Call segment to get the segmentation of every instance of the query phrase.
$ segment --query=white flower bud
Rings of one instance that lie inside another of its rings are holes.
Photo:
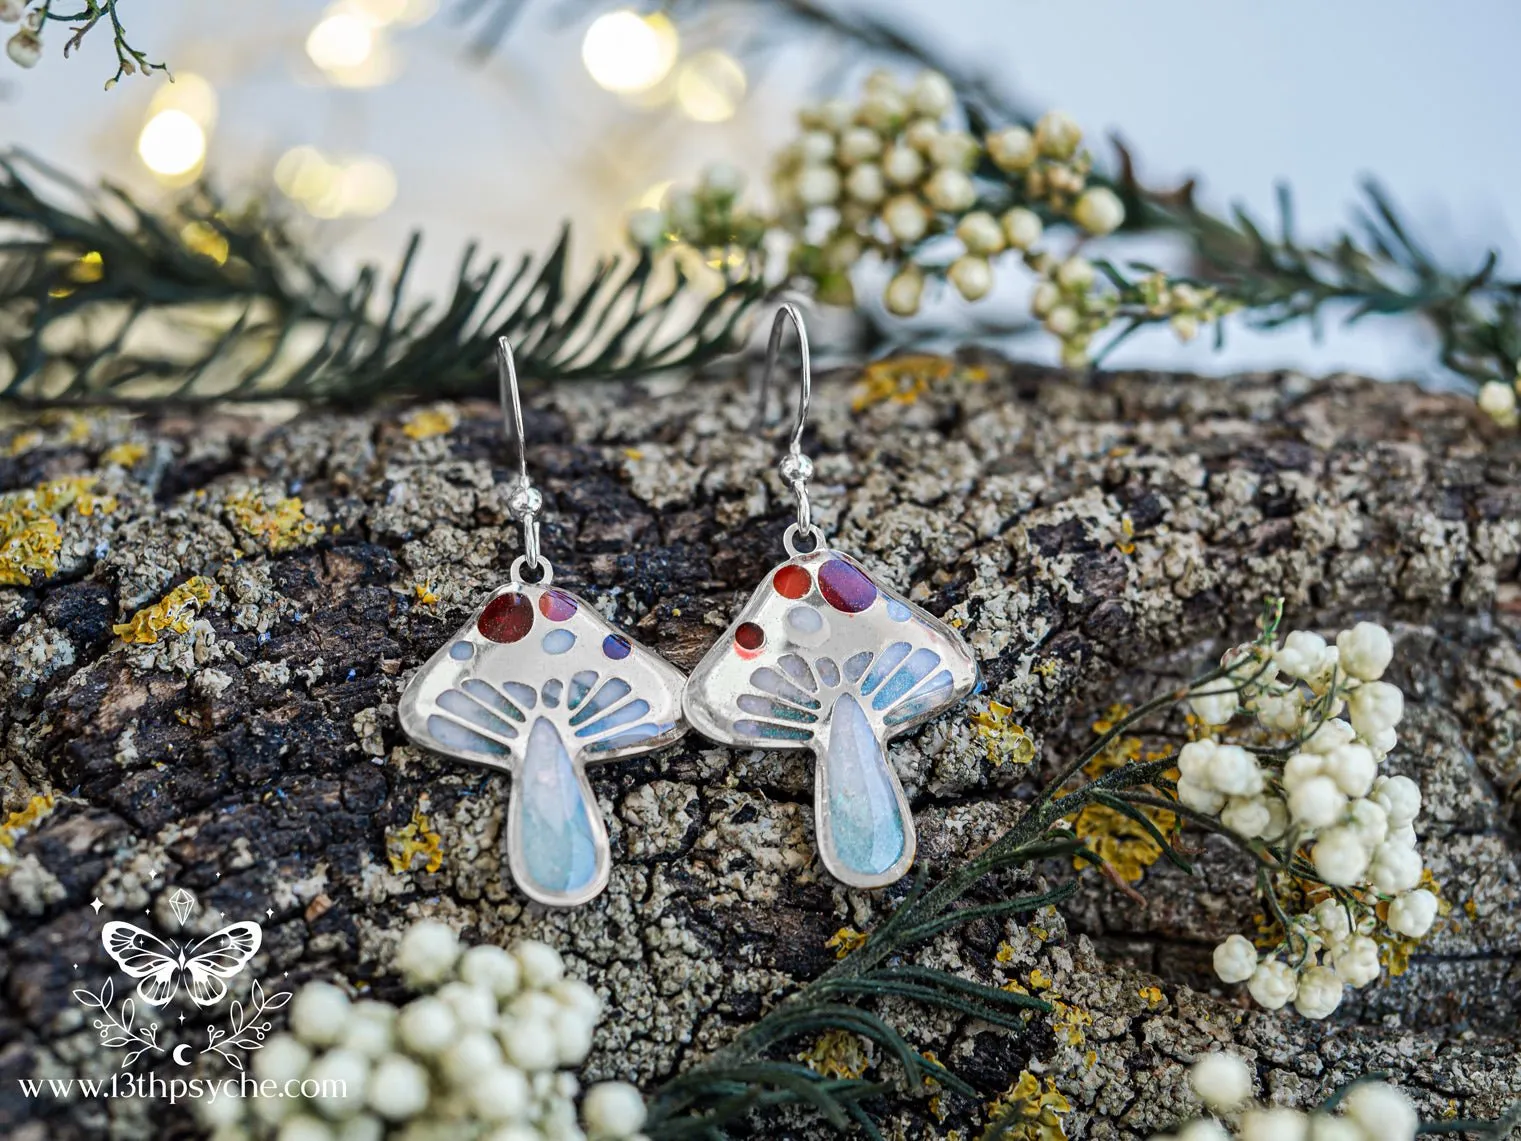
[[[1274,1107],[1249,1110],[1242,1116],[1240,1124],[1240,1141],[1308,1141],[1308,1119],[1298,1111],[1288,1108]]]
[[[1353,728],[1362,736],[1372,736],[1387,728],[1392,728],[1398,724],[1403,714],[1403,693],[1396,686],[1382,681],[1364,683],[1353,691],[1348,699],[1348,712]]]
[[[1439,904],[1436,896],[1427,889],[1417,888],[1399,896],[1389,904],[1387,925],[1397,933],[1412,938],[1421,938],[1429,932],[1438,913]]]
[[[506,949],[490,944],[482,944],[470,947],[461,958],[459,974],[462,980],[474,986],[487,988],[499,999],[510,997],[519,990],[521,973],[516,959]]]
[[[1061,290],[1057,289],[1055,282],[1043,281],[1030,292],[1030,316],[1043,318],[1049,317],[1062,298]]]
[[[1190,314],[1177,314],[1169,319],[1169,326],[1181,342],[1186,343],[1190,342],[1197,336],[1200,329],[1200,323],[1197,317]]]
[[[1240,836],[1250,839],[1266,836],[1273,823],[1272,814],[1265,799],[1260,797],[1231,798],[1221,813],[1221,822]]]
[[[310,1114],[298,1113],[283,1120],[275,1134],[275,1141],[334,1141],[334,1134],[326,1123]]]
[[[1213,682],[1206,683],[1190,697],[1190,704],[1195,714],[1209,726],[1225,726],[1234,716],[1239,706],[1239,694],[1226,679],[1219,679]]]
[[[664,197],[662,205],[672,227],[679,231],[691,230],[699,225],[701,212],[695,194],[686,188],[671,188]]]
[[[1074,154],[1082,138],[1082,132],[1075,122],[1060,111],[1050,111],[1037,122],[1034,139],[1037,148],[1041,154],[1058,159],[1069,158]]]
[[[1346,906],[1337,899],[1325,899],[1315,907],[1312,913],[1316,925],[1327,943],[1334,944],[1343,943],[1352,936],[1351,922]]]
[[[1356,934],[1333,957],[1332,963],[1335,973],[1345,984],[1354,988],[1360,988],[1378,979],[1381,973],[1378,947],[1374,940],[1366,936]]]
[[[1290,795],[1288,803],[1289,810],[1296,824],[1309,829],[1325,828],[1336,822],[1346,810],[1347,798],[1331,778],[1323,775],[1310,778],[1293,791]]]
[[[1263,790],[1264,780],[1255,758],[1242,747],[1235,745],[1220,745],[1214,752],[1210,762],[1210,778],[1208,783],[1212,788],[1232,796],[1255,796]]]
[[[911,316],[918,312],[924,285],[924,276],[917,266],[910,264],[903,267],[889,282],[885,290],[884,303],[889,312],[901,317]]]
[[[1319,1020],[1326,1018],[1339,1006],[1345,986],[1335,971],[1325,966],[1317,966],[1304,971],[1299,980],[1298,989],[1294,1002],[1296,1010],[1305,1018]]]
[[[406,980],[414,986],[431,986],[449,977],[459,956],[459,938],[449,926],[429,919],[412,925],[401,939],[401,943],[396,949],[396,965]]]
[[[1354,831],[1365,848],[1371,852],[1386,839],[1388,832],[1388,823],[1386,811],[1372,799],[1356,799],[1349,806],[1346,826]]]
[[[975,165],[980,152],[980,147],[971,135],[963,131],[946,131],[937,136],[930,144],[929,157],[933,165],[965,171],[969,170]]]
[[[43,46],[40,37],[32,31],[23,30],[18,32],[9,39],[6,46],[8,56],[14,63],[23,68],[34,68],[42,57]]]
[[[804,205],[814,207],[830,205],[837,201],[840,195],[840,179],[836,169],[826,166],[810,166],[801,171],[796,182],[798,200]]]
[[[1296,791],[1311,779],[1324,775],[1324,758],[1308,751],[1292,754],[1285,763],[1282,778],[1282,784],[1291,794]]]
[[[733,197],[742,190],[744,183],[744,175],[735,165],[725,162],[713,162],[704,167],[699,180],[702,188],[710,194],[716,196]]]
[[[1327,830],[1317,838],[1312,853],[1312,859],[1316,872],[1330,885],[1349,886],[1360,882],[1369,865],[1369,851],[1355,831],[1349,828],[1335,827]]]
[[[964,171],[949,167],[941,167],[931,176],[924,189],[926,197],[936,209],[951,213],[960,213],[970,208],[976,202],[976,192],[972,181]]]
[[[1057,337],[1065,338],[1070,336],[1077,331],[1080,321],[1077,311],[1070,306],[1060,305],[1050,311],[1045,320],[1045,328]]]
[[[904,142],[921,154],[928,155],[943,131],[936,120],[921,118],[910,122],[904,130],[902,138]]]
[[[922,177],[925,167],[923,159],[917,150],[903,144],[893,144],[884,154],[881,161],[881,167],[886,180],[894,186],[909,186],[915,183]]]
[[[945,76],[937,72],[926,70],[918,76],[908,92],[908,103],[915,113],[937,119],[949,112],[955,105],[955,94],[953,86]]]
[[[560,1009],[549,1021],[555,1041],[559,1066],[579,1066],[589,1054],[593,1044],[593,1035],[595,1028],[595,1019],[576,1009]]]
[[[1303,747],[1307,752],[1324,755],[1356,739],[1357,733],[1349,723],[1338,718],[1332,718],[1321,723],[1304,743]]]
[[[469,1088],[478,1077],[502,1065],[502,1053],[497,1039],[490,1034],[480,1031],[473,1031],[463,1035],[446,1050],[441,1059],[441,1069],[450,1082],[460,1088]]]
[[[993,274],[991,266],[986,258],[967,255],[957,259],[948,269],[948,278],[964,299],[971,301],[979,300],[989,292],[993,284]]]
[[[1179,802],[1195,811],[1211,815],[1219,813],[1225,803],[1225,797],[1220,793],[1206,786],[1191,781],[1183,777],[1177,783],[1177,794]]]
[[[845,185],[846,191],[853,199],[867,205],[874,205],[883,199],[886,191],[881,169],[873,163],[862,163],[854,168],[847,177]]]
[[[271,1035],[262,1048],[252,1056],[251,1065],[254,1075],[261,1080],[268,1080],[280,1083],[301,1078],[311,1063],[312,1051],[294,1036],[284,1033]]]
[[[451,1009],[461,1029],[486,1029],[495,1025],[498,1017],[496,996],[489,989],[474,986],[459,980],[448,982],[436,993],[436,997],[445,1002]]]
[[[996,254],[1004,248],[1004,233],[997,220],[990,214],[984,211],[974,211],[962,217],[956,228],[956,234],[971,254],[981,256]]]
[[[331,1120],[338,1120],[354,1116],[362,1106],[358,1098],[349,1096],[349,1092],[363,1089],[369,1074],[368,1059],[353,1051],[339,1048],[328,1051],[317,1057],[304,1076],[318,1083],[319,1094],[311,1099],[319,1113]],[[337,1092],[321,1093],[323,1089]]]
[[[1251,1069],[1240,1057],[1223,1052],[1213,1052],[1200,1057],[1190,1069],[1189,1084],[1202,1103],[1212,1112],[1226,1114],[1238,1110],[1250,1100],[1253,1090],[1253,1078]]]
[[[1057,282],[1063,289],[1076,293],[1085,293],[1095,280],[1095,269],[1090,261],[1075,255],[1064,260],[1057,269],[1055,276]]]
[[[1208,786],[1211,782],[1210,774],[1213,758],[1218,745],[1211,737],[1185,743],[1179,751],[1177,759],[1179,769],[1183,777],[1197,784]]]
[[[531,1093],[527,1079],[522,1072],[509,1066],[497,1065],[478,1075],[469,1088],[469,1103],[477,1119],[489,1122],[502,1122],[515,1120],[524,1117],[529,1108]]]
[[[1380,678],[1392,659],[1393,649],[1391,638],[1383,627],[1371,622],[1361,622],[1337,635],[1340,665],[1352,677],[1365,681],[1374,681]]]
[[[1408,777],[1398,775],[1379,777],[1374,784],[1371,799],[1385,810],[1390,829],[1396,829],[1413,823],[1419,815],[1421,807],[1421,792],[1419,786]]]
[[[1423,868],[1421,857],[1416,850],[1392,841],[1386,841],[1375,850],[1369,870],[1369,881],[1380,892],[1391,895],[1396,895],[1414,889],[1420,881]]]
[[[841,135],[837,149],[837,156],[844,165],[849,166],[875,158],[882,151],[882,138],[875,132],[866,127],[850,127]]]
[[[817,109],[818,125],[826,130],[839,134],[849,127],[855,110],[847,99],[836,97],[825,101]]]
[[[1284,646],[1275,651],[1274,659],[1280,670],[1291,676],[1307,680],[1317,679],[1323,671],[1326,660],[1327,644],[1324,638],[1310,631],[1296,630],[1287,635]]]
[[[1481,386],[1477,399],[1478,407],[1503,426],[1514,426],[1517,420],[1517,394],[1513,386],[1505,382],[1492,380]]]
[[[831,161],[835,154],[836,142],[833,134],[823,130],[814,130],[804,133],[798,143],[798,152],[804,165],[822,165]]]
[[[1073,218],[1082,228],[1095,235],[1106,235],[1119,228],[1125,218],[1125,209],[1119,197],[1107,187],[1095,187],[1087,190],[1080,196],[1073,209]]]
[[[1002,217],[1001,222],[1008,245],[1014,249],[1027,250],[1034,246],[1043,235],[1043,225],[1038,215],[1025,207],[1015,207],[1006,212]]]
[[[1265,727],[1283,732],[1289,732],[1297,729],[1303,713],[1303,693],[1298,689],[1292,689],[1280,695],[1265,694],[1255,699],[1254,708],[1257,718]]]
[[[644,1126],[646,1111],[642,1097],[637,1088],[627,1082],[598,1082],[588,1090],[582,1104],[583,1121],[590,1141],[613,1141],[617,1139],[633,1137]]]
[[[1359,1126],[1366,1136],[1381,1141],[1414,1141],[1420,1124],[1418,1115],[1409,1098],[1400,1091],[1383,1082],[1364,1082],[1356,1085],[1348,1092],[1342,1103],[1345,1115]]]
[[[1371,750],[1364,745],[1354,742],[1337,747],[1325,757],[1325,771],[1348,797],[1363,797],[1369,792],[1376,774],[1376,762]]]
[[[347,994],[337,986],[323,982],[312,982],[305,984],[296,995],[291,1007],[290,1024],[292,1031],[302,1041],[311,1045],[324,1046],[335,1044],[342,1036],[350,1015],[350,1003]]]
[[[558,1064],[559,1050],[551,1023],[548,1019],[520,1017],[502,1027],[499,1036],[507,1060],[524,1071],[535,1072],[554,1069]]]
[[[1252,978],[1257,968],[1258,958],[1255,946],[1246,938],[1238,934],[1233,934],[1217,946],[1213,953],[1213,965],[1218,978],[1227,983],[1240,983]]]
[[[1377,758],[1381,760],[1394,750],[1398,743],[1398,735],[1394,727],[1387,727],[1365,738],[1365,742]]]
[[[882,209],[881,216],[888,230],[897,241],[904,244],[911,244],[920,240],[927,232],[930,216],[916,196],[909,194],[899,194],[888,200]]]
[[[393,1054],[382,1058],[371,1072],[366,1089],[367,1102],[379,1115],[391,1121],[401,1121],[418,1115],[427,1106],[429,1091],[427,1072],[417,1063],[404,1055]]]
[[[454,1040],[459,1028],[458,1020],[449,1005],[441,999],[433,996],[425,996],[413,1000],[402,1008],[397,1020],[397,1038],[409,1051],[425,1057],[441,1054]]]
[[[988,152],[994,163],[1001,169],[1008,172],[1024,170],[1034,163],[1038,153],[1034,137],[1031,132],[1022,127],[1012,126],[990,133],[986,139]]]
[[[1280,1009],[1294,998],[1298,990],[1299,978],[1289,966],[1277,959],[1270,959],[1259,963],[1248,983],[1248,988],[1254,1000],[1265,1009],[1274,1010]]]
[[[908,116],[909,104],[898,92],[881,89],[868,93],[858,109],[856,116],[859,122],[875,131],[883,134],[894,133],[899,129]]]
[[[25,12],[28,0],[0,0],[0,22],[9,23],[19,23]]]

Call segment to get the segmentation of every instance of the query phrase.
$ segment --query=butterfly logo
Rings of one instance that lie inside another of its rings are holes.
[[[239,973],[257,952],[262,940],[262,930],[256,923],[245,921],[229,925],[200,940],[183,944],[167,942],[129,922],[113,921],[106,924],[101,938],[107,952],[125,974],[141,980],[136,991],[144,1002],[157,1008],[174,997],[183,979],[190,997],[199,1007],[211,1006],[227,993],[226,981]]]

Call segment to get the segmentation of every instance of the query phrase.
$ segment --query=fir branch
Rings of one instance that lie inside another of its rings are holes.
[[[0,397],[27,404],[200,402],[284,398],[360,403],[391,395],[488,396],[495,383],[489,366],[498,336],[512,340],[521,372],[544,379],[634,376],[662,369],[694,366],[733,349],[765,286],[751,274],[730,275],[716,296],[698,296],[678,266],[667,267],[651,254],[603,257],[582,281],[573,281],[568,227],[542,257],[523,256],[511,269],[469,247],[462,257],[452,294],[439,306],[411,300],[407,284],[421,238],[414,235],[394,273],[365,265],[348,281],[333,279],[290,230],[257,206],[234,211],[201,185],[168,212],[149,211],[113,185],[90,191],[27,155],[0,155],[0,266]]]

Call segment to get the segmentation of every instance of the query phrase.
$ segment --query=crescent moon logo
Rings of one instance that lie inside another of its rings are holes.
[[[175,1063],[181,1066],[188,1066],[191,1060],[187,1057],[181,1057],[181,1051],[189,1051],[191,1048],[188,1043],[182,1043],[173,1048],[172,1056]]]

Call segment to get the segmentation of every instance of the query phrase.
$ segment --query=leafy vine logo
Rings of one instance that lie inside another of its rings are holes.
[[[253,921],[234,922],[200,939],[161,937],[133,923],[112,920],[104,925],[101,944],[123,974],[137,981],[135,994],[116,999],[115,978],[108,978],[98,992],[82,988],[72,991],[75,1001],[96,1013],[92,1020],[104,1046],[125,1051],[119,1064],[125,1070],[145,1054],[169,1055],[178,1066],[189,1066],[196,1055],[217,1054],[239,1071],[243,1069],[242,1053],[261,1048],[272,1027],[270,1015],[292,1000],[290,991],[267,994],[258,980],[250,980],[248,1003],[235,999],[229,1004],[225,1022],[208,1024],[205,1046],[182,1041],[171,1048],[160,1040],[161,1021],[173,1006],[182,1008],[177,1020],[183,1025],[186,1015],[219,1004],[262,944],[262,928]],[[198,903],[192,893],[180,887],[169,900],[182,932]]]

